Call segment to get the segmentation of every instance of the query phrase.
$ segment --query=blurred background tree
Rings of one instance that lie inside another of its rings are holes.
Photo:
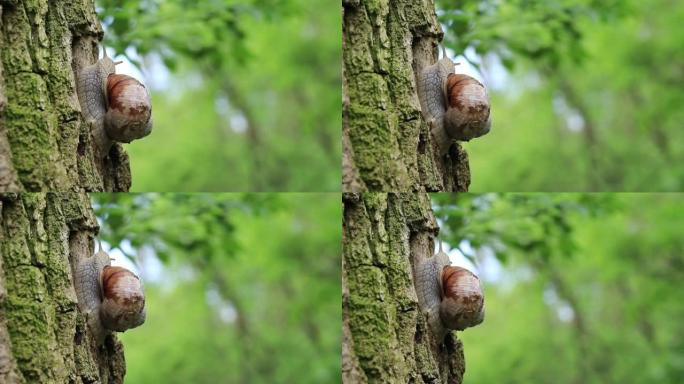
[[[681,22],[684,18],[684,3],[666,0],[638,1],[555,0],[551,1],[437,0],[438,13],[445,30],[445,45],[456,52],[462,70],[472,64],[471,70],[478,73],[489,87],[494,121],[492,130],[485,138],[465,144],[471,159],[472,178],[471,191],[676,191],[684,189],[684,131],[680,128],[684,114],[684,54]]]
[[[339,381],[340,369],[339,347],[341,342],[340,270],[341,218],[339,194],[93,194],[93,204],[101,224],[101,237],[111,255],[120,257],[117,263],[129,264],[134,261],[145,284],[147,316],[145,325],[120,335],[125,347],[127,370],[126,383],[229,383],[314,383]]]
[[[98,11],[106,32],[104,44],[143,69],[143,76],[152,93],[155,126],[152,136],[128,146],[133,177],[132,191],[339,191],[341,154],[340,133],[341,119],[340,104],[341,18],[339,9],[322,0],[228,0],[193,2],[178,0],[148,1],[118,0],[100,0]]]
[[[452,260],[477,271],[484,282],[486,299],[486,315],[484,323],[459,335],[463,342],[467,367],[464,383],[615,383],[678,383],[684,375],[684,304],[681,299],[684,283],[684,238],[680,235],[684,224],[684,196],[673,194],[530,194],[432,195],[435,213],[441,222],[440,238],[450,245]]]

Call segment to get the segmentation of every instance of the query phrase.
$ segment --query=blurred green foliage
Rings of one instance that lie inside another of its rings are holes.
[[[282,194],[92,194],[93,204],[101,225],[101,239],[125,252],[142,268],[141,274],[145,283],[147,319],[144,325],[120,335],[125,347],[127,368],[126,383],[305,383],[340,382],[341,307],[339,300],[340,284],[341,208],[338,194]],[[164,263],[153,263],[160,258]]]
[[[684,114],[684,54],[681,22],[684,18],[684,3],[666,0],[642,1],[553,0],[549,1],[514,0],[510,1],[438,0],[440,20],[445,27],[445,44],[479,67],[490,88],[493,122],[492,131],[485,137],[466,144],[470,154],[473,179],[470,191],[678,191],[684,189],[684,131],[680,128]]]
[[[198,2],[177,0],[151,1],[117,0],[98,0],[99,12],[106,30],[105,44],[137,63],[148,72],[165,68],[172,71],[167,79],[153,81],[164,84],[152,89],[155,128],[150,136],[127,146],[131,161],[134,191],[339,191],[341,151],[340,133],[341,115],[339,96],[341,84],[341,16],[338,9],[325,0],[223,0]]]
[[[588,194],[562,193],[540,194],[489,194],[485,195],[471,194],[432,194],[433,199],[439,207],[434,212],[444,225],[439,237],[455,245],[465,240],[474,249],[459,249],[467,258],[474,260],[476,255],[474,251],[486,244],[500,261],[506,261],[509,248],[513,247],[527,255],[545,261],[554,251],[564,255],[570,255],[576,248],[572,240],[572,227],[569,222],[570,216],[576,214],[594,217],[598,214],[615,209],[618,205],[613,194]]]
[[[484,195],[432,195],[435,213],[443,222],[440,238],[469,252],[478,264],[485,288],[486,316],[483,324],[459,334],[463,342],[468,369],[464,383],[679,383],[684,375],[684,303],[681,299],[684,286],[684,196],[675,194],[488,194]]]

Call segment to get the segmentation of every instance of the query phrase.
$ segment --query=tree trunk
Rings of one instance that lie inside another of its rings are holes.
[[[383,382],[402,383],[461,383],[465,367],[462,345],[453,332],[448,334],[443,343],[437,342],[429,330],[425,317],[419,308],[413,280],[413,267],[419,259],[433,255],[433,238],[439,231],[431,207],[428,194],[389,194],[343,194],[344,215],[343,220],[343,342],[342,361],[343,383]]]
[[[127,156],[120,144],[115,144],[104,159],[100,160],[95,151],[89,128],[82,118],[75,84],[75,75],[85,66],[95,63],[98,57],[98,42],[103,38],[103,32],[96,14],[93,0],[72,1],[0,0],[0,191],[71,191],[83,189],[87,191],[127,191],[130,187],[130,170]]]
[[[76,294],[73,286],[72,267],[81,259],[94,254],[93,237],[99,230],[89,198],[85,193],[50,194],[0,194],[0,337],[0,383],[122,383],[125,369],[122,346],[113,335],[109,335],[101,348],[87,330],[85,318],[78,310]]]
[[[367,0],[343,0],[343,190],[349,192],[370,191],[467,191],[470,181],[467,153],[459,144],[454,143],[446,155],[441,156],[435,147],[428,126],[422,116],[416,85],[416,73],[425,66],[433,64],[437,59],[437,43],[444,37],[436,16],[433,1],[393,0],[386,2],[375,2]]]

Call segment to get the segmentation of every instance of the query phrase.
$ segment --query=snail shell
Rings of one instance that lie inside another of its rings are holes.
[[[137,276],[125,268],[113,266],[105,266],[102,272],[102,280],[103,300],[100,309],[100,315],[103,325],[110,330],[122,332],[128,329],[134,328],[144,323],[146,315],[145,310],[145,299],[141,282]]]
[[[149,94],[145,86],[133,77],[121,74],[110,74],[107,78],[106,88],[107,102],[107,108],[104,125],[107,135],[113,140],[120,142],[129,143],[133,140],[148,136],[152,130],[151,103]]]
[[[441,275],[442,298],[439,311],[441,320],[448,329],[460,330],[480,324],[484,319],[484,299],[482,287],[477,276],[466,269],[454,266],[444,266]]]
[[[490,101],[485,87],[477,80],[469,76],[462,74],[449,74],[447,77],[447,89],[448,107],[444,119],[444,127],[449,137],[458,140],[467,141],[473,138],[481,136],[489,132],[491,126],[490,111]]]

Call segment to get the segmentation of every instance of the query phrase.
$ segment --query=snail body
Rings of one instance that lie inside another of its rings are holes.
[[[462,330],[480,324],[484,319],[484,297],[482,287],[477,276],[464,268],[451,266],[448,256],[443,250],[440,242],[439,251],[431,257],[421,260],[416,267],[416,275],[414,279],[420,308],[427,316],[428,325],[438,341],[442,341],[450,330]]]
[[[142,284],[137,276],[125,268],[110,266],[110,256],[100,248],[93,256],[82,259],[77,265],[74,272],[74,285],[76,292],[80,311],[85,314],[89,328],[99,345],[103,342],[108,332],[113,331],[123,332],[128,329],[134,328],[144,323],[146,314],[144,306],[145,302]]]
[[[423,115],[424,119],[429,125],[432,136],[440,150],[440,154],[446,153],[451,142],[444,128],[444,117],[446,113],[446,90],[444,80],[450,74],[454,73],[456,64],[446,55],[446,52],[443,47],[443,57],[435,63],[424,68],[419,72],[417,80],[417,89]]]
[[[454,140],[466,141],[486,134],[491,127],[489,99],[485,87],[475,79],[469,76],[455,73],[455,63],[446,55],[446,50],[442,47],[442,58],[435,63],[422,69],[417,76],[417,88],[423,116],[429,126],[433,138],[441,155],[445,154]]]
[[[77,75],[77,92],[83,116],[89,127],[100,157],[105,157],[115,141],[128,143],[133,140],[141,138],[148,135],[152,129],[151,106],[149,95],[144,85],[130,76],[116,74],[115,67],[120,62],[115,62],[107,56],[106,52],[103,48],[104,56],[95,63],[82,69]]]
[[[414,279],[419,303],[421,309],[427,316],[428,325],[437,339],[441,341],[448,331],[442,323],[440,318],[439,311],[442,296],[441,291],[441,283],[440,274],[443,267],[450,264],[448,257],[442,250],[440,242],[440,249],[438,253],[431,257],[420,261],[416,268],[416,275]]]

